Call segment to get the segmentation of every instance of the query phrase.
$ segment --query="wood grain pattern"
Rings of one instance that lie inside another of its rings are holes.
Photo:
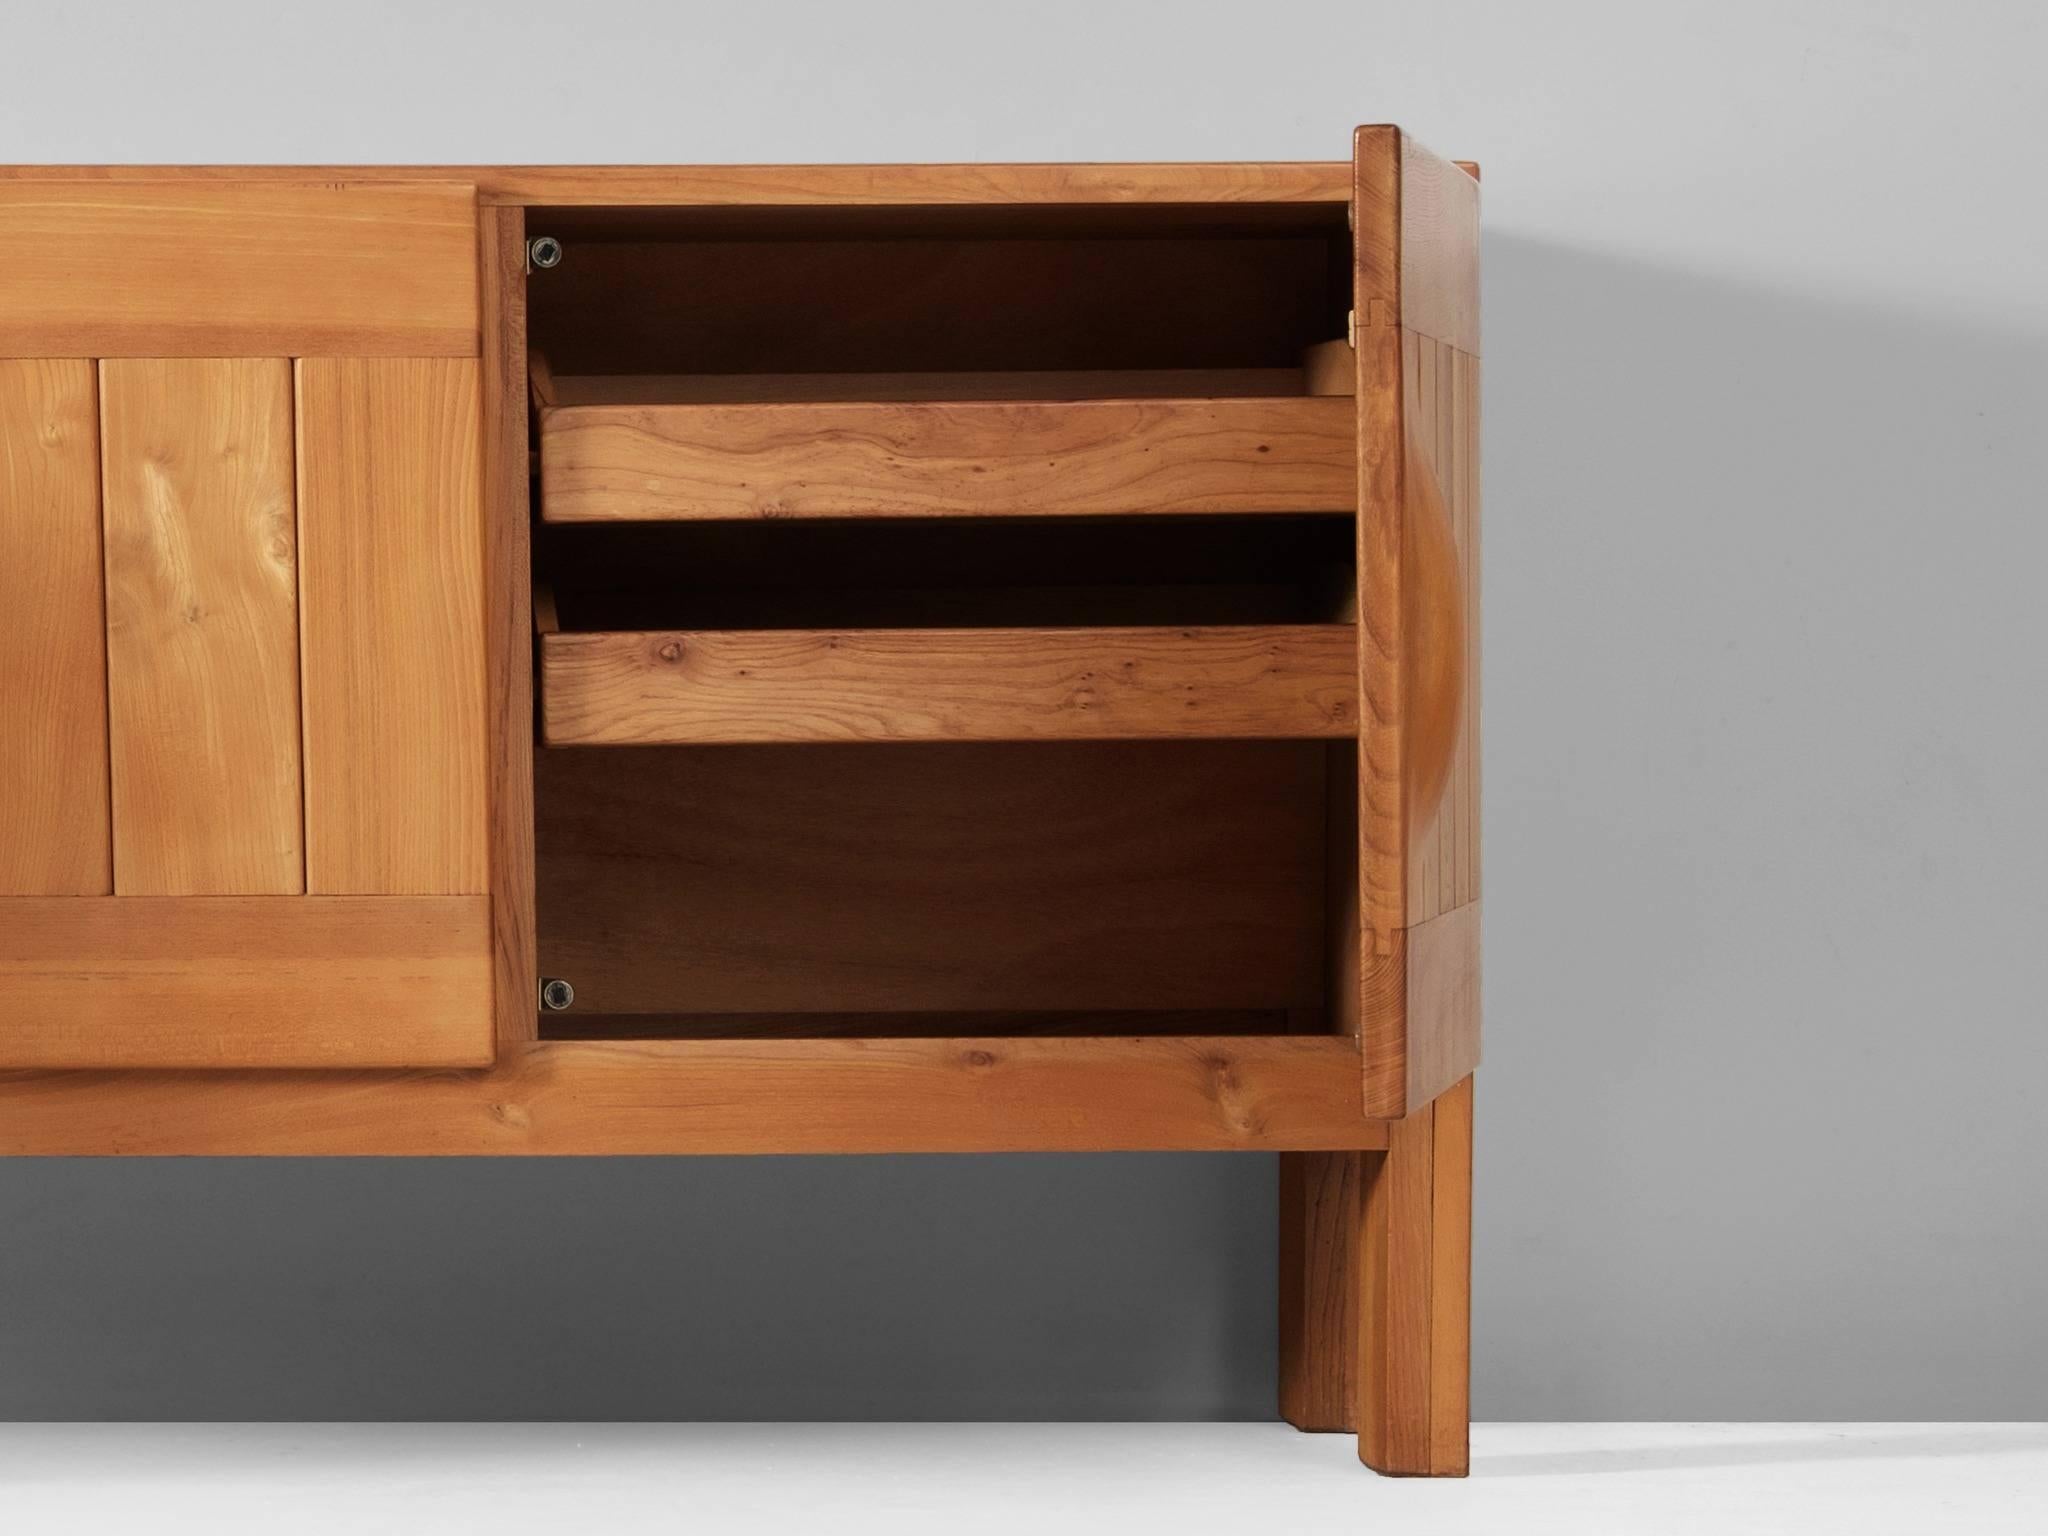
[[[1360,498],[1359,536],[1361,737],[1362,1016],[1369,1114],[1393,1118],[1412,1111],[1470,1073],[1480,1057],[1475,917],[1437,929],[1419,943],[1413,933],[1477,901],[1480,886],[1479,699],[1478,281],[1476,180],[1391,129],[1361,129],[1357,141],[1357,277]],[[1453,953],[1476,968],[1469,977]]]
[[[548,635],[541,639],[544,739],[551,745],[845,741],[992,741],[1175,738],[1346,737],[1356,733],[1355,642],[1348,624],[1165,629],[1060,628],[1001,630],[718,631]]]
[[[0,180],[32,184],[51,181],[208,183],[342,180],[347,182],[450,181],[475,185],[485,203],[563,205],[722,206],[837,205],[900,206],[1144,203],[1333,203],[1341,206],[1350,194],[1349,165],[1339,162],[696,166],[118,166],[0,166]]]
[[[150,1068],[475,1066],[491,1060],[487,898],[118,897],[0,898],[0,993],[9,1005],[0,1026],[0,1066],[11,1068]]]
[[[5,831],[0,837],[0,895],[90,896],[112,890],[97,418],[94,370],[88,361],[0,361],[0,567],[9,574],[9,592],[0,610],[0,697],[9,725],[0,735],[0,807],[5,807]]]
[[[1480,903],[1475,902],[1381,938],[1381,950],[1368,962],[1363,979],[1362,1028],[1366,1068],[1365,1099],[1368,1114],[1389,1119],[1383,1106],[1426,1103],[1442,1091],[1436,1084],[1454,1083],[1477,1064],[1481,1027],[1480,952]]]
[[[1469,1280],[1471,1145],[1471,1083],[1469,1077],[1406,1119],[1390,1124],[1385,1155],[1366,1158],[1363,1212],[1358,1244],[1360,1293],[1358,1422],[1360,1459],[1380,1472],[1403,1475],[1463,1476],[1468,1470]]]
[[[1384,125],[1358,128],[1354,141],[1355,205],[1359,325],[1384,325],[1397,315],[1399,325],[1476,357],[1481,354],[1479,322],[1479,183],[1477,177],[1436,155],[1400,129]]]
[[[291,367],[284,359],[110,359],[101,365],[108,677],[116,893],[123,895],[259,895],[304,891]]]
[[[1236,1040],[1117,1039],[535,1043],[516,1048],[490,1073],[0,1073],[0,1155],[626,1155],[1137,1150],[1263,1151],[1384,1146],[1388,1127],[1357,1116],[1355,1049],[1347,1042],[1289,1037]]]
[[[1226,400],[861,402],[812,404],[563,406],[542,413],[542,515],[550,522],[681,519],[826,517],[1043,516],[1350,511],[1356,506],[1354,409],[1340,399],[1266,397]]]
[[[1401,423],[1401,349],[1398,331],[1362,327],[1357,350],[1359,371],[1358,412],[1360,493],[1356,563],[1359,618],[1356,627],[1361,698],[1359,746],[1361,923],[1365,960],[1384,955],[1406,919],[1407,902],[1403,636],[1403,548],[1405,528],[1404,439]]]
[[[1478,360],[1413,333],[1403,333],[1403,392],[1411,454],[1406,470],[1410,501],[1404,551],[1404,641],[1409,674],[1408,883],[1405,918],[1414,925],[1479,899],[1479,681],[1478,494],[1477,471]]]
[[[1355,348],[1349,340],[1339,339],[1318,343],[1303,354],[1302,387],[1306,394],[1324,396],[1355,396],[1357,389],[1357,362]]]
[[[510,208],[484,211],[481,232],[484,590],[486,625],[489,844],[487,849],[494,938],[494,992],[498,1040],[506,1047],[535,1037],[538,978],[535,931],[533,756],[534,739],[529,466],[524,211]]]
[[[1280,1247],[1279,1252],[1280,1417],[1303,1431],[1355,1432],[1360,1280],[1357,1268],[1364,1162],[1357,1152],[1284,1153],[1279,1160]]]
[[[172,175],[0,180],[0,356],[476,355],[478,346],[475,193],[471,184],[388,181],[356,184],[328,173],[313,179],[250,181]]]
[[[541,972],[573,981],[577,1015],[1131,1010],[1278,1009],[1313,1014],[1321,1007],[1325,751],[1319,742],[1234,742],[845,745],[547,750],[536,755]]]
[[[1358,1039],[1361,1029],[1363,943],[1361,921],[1359,801],[1360,768],[1358,738],[1327,744],[1324,937],[1326,974],[1325,1025],[1331,1032]],[[1341,339],[1312,347],[1304,359],[1305,384],[1314,394],[1355,395],[1358,364],[1351,343]],[[1357,625],[1359,614],[1359,593],[1355,560],[1335,564],[1325,594],[1326,616]],[[1307,1265],[1327,1262],[1321,1256],[1301,1256],[1298,1261]],[[1283,1250],[1289,1241],[1283,1215]],[[1320,1355],[1321,1344],[1311,1343],[1311,1352]],[[1283,1396],[1289,1375],[1283,1368]],[[1292,1415],[1286,1415],[1301,1427],[1308,1427]]]
[[[1430,1400],[1429,1404],[1430,1468],[1432,1475],[1463,1476],[1469,1472],[1470,1375],[1470,1305],[1474,1102],[1474,1080],[1468,1076],[1439,1096],[1434,1105],[1431,1268]]]
[[[1435,1083],[1456,1083],[1475,1066],[1481,1015],[1480,974],[1482,904],[1475,901],[1406,929],[1402,949],[1407,1024],[1406,1093],[1414,1103],[1436,1095]],[[1376,1077],[1368,1072],[1369,1097],[1375,1097]],[[1384,1097],[1392,1097],[1392,1085],[1387,1086]]]
[[[470,359],[307,359],[297,364],[307,890],[327,894],[431,894],[484,892],[488,881],[485,656],[478,365]]]

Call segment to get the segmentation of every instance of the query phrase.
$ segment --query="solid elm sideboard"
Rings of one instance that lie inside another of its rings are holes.
[[[11,1154],[627,1154],[1176,1149],[1280,1152],[1281,1414],[1304,1429],[1355,1429],[1364,1461],[1388,1473],[1466,1469],[1471,1082],[1478,1046],[1478,173],[1373,126],[1343,164],[666,168],[12,168],[0,172],[0,680],[0,1147]]]

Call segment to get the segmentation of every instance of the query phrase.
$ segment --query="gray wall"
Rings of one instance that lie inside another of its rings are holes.
[[[2044,967],[2048,634],[2038,583],[2048,555],[2048,207],[2034,174],[2048,120],[2036,77],[2048,30],[2032,6],[1363,4],[621,7],[549,5],[359,5],[296,17],[273,6],[43,7],[10,17],[0,60],[0,155],[17,160],[800,160],[1336,157],[1356,120],[1397,120],[1486,167],[1487,1066],[1480,1084],[1475,1411],[1486,1417],[2048,1417],[2048,1134],[2032,1107],[2048,1066]],[[525,1164],[0,1164],[0,1416],[1261,1416],[1271,1411],[1273,1166],[1267,1158],[1067,1158]]]

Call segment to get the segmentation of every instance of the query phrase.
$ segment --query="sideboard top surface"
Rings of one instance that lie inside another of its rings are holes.
[[[0,181],[129,181],[185,178],[204,181],[452,181],[475,185],[484,204],[558,206],[601,205],[690,206],[1169,203],[1212,202],[1347,204],[1352,194],[1352,166],[1346,161],[1036,164],[665,166],[122,166],[0,165]]]

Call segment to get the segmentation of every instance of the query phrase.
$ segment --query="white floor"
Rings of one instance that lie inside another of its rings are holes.
[[[1358,1466],[1348,1437],[1302,1435],[1281,1425],[15,1425],[0,1425],[0,1529],[9,1532],[423,1532],[602,1536],[638,1532],[1029,1532],[1036,1536],[1139,1531],[1485,1533],[1744,1533],[2048,1533],[2048,1425],[1487,1425],[1474,1430],[1474,1477],[1463,1482],[1379,1479]]]

